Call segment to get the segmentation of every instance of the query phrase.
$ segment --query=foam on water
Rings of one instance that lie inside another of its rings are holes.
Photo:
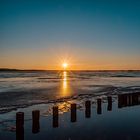
[[[139,92],[140,90],[140,71],[74,71],[70,72],[46,71],[31,71],[29,72],[25,71],[19,72],[13,71],[15,72],[0,72],[0,112],[2,113],[16,109],[20,107],[24,107],[29,106],[33,104],[46,103],[53,102],[57,102],[63,100],[69,100],[73,98],[80,98],[84,99],[88,95],[90,96],[88,97],[102,95],[126,93]]]

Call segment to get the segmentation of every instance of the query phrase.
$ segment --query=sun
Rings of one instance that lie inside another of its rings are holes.
[[[65,70],[68,66],[68,63],[63,63],[62,66]]]

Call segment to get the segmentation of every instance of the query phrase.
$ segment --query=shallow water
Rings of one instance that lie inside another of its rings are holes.
[[[35,104],[53,102],[75,98],[79,98],[79,96],[84,98],[84,95],[88,95],[92,96],[112,94],[125,93],[129,93],[137,91],[140,91],[140,71],[63,71],[26,71],[13,71],[11,72],[0,72],[0,113],[2,113],[16,109],[20,107],[24,107],[29,106]]]
[[[27,140],[31,139],[36,140],[40,139],[45,140],[45,139],[50,140],[98,140],[139,140],[140,138],[140,99],[140,71],[113,71],[103,72],[105,71],[97,72],[92,71],[84,72],[79,71],[75,72],[42,71],[28,72],[21,71],[23,72],[0,72],[0,140]],[[25,117],[24,126],[20,131],[16,131],[16,112],[24,112]],[[32,110],[40,110],[40,121],[32,125]],[[58,118],[53,118],[52,113],[52,106],[58,106],[59,110]],[[71,115],[71,104],[76,103],[76,114]],[[91,105],[87,110],[85,107],[85,102],[90,101]]]
[[[126,94],[107,96],[99,96],[96,98],[92,98],[90,101],[91,106],[85,106],[85,101],[72,100],[68,102],[64,102],[52,104],[44,104],[31,106],[27,108],[21,109],[7,113],[1,115],[0,138],[4,140],[23,140],[23,139],[27,140],[32,139],[36,140],[40,139],[45,140],[45,139],[50,140],[60,140],[58,139],[65,140],[93,140],[91,139],[99,140],[97,139],[104,140],[140,140],[140,127],[139,123],[140,119],[140,93],[133,93],[131,94]],[[16,112],[18,112],[21,111],[25,113],[25,118],[24,127],[20,131],[16,131]],[[39,108],[41,116],[39,122],[35,121],[33,124],[32,119],[32,110],[34,110]],[[56,118],[52,116],[52,108],[54,105],[59,107],[59,114]],[[73,103],[76,103],[76,108],[75,112],[71,112],[71,107],[69,106]],[[100,105],[99,100],[102,100]]]

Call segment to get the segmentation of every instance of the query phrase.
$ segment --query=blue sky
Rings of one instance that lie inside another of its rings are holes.
[[[140,66],[137,60],[140,59],[140,0],[68,0],[5,0],[0,0],[0,48],[0,67],[23,68],[35,68],[56,69],[56,66],[52,67],[49,63],[55,63],[55,56],[59,55],[62,57],[72,57],[71,63],[75,64],[75,69],[82,69],[86,67],[89,69],[120,69],[140,69]],[[33,65],[25,64],[28,56],[30,63],[35,60],[39,61]],[[42,57],[42,55],[46,55],[49,57]],[[18,62],[18,57],[22,61]],[[23,51],[26,54],[27,56],[23,55]],[[44,59],[45,64],[42,63]]]

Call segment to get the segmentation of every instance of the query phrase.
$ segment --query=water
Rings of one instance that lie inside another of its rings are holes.
[[[18,108],[21,107],[29,106],[33,104],[46,103],[54,101],[55,102],[62,100],[68,100],[72,98],[79,98],[79,96],[84,95],[81,97],[88,96],[93,96],[105,94],[114,94],[130,92],[140,91],[140,71],[84,71],[76,71],[78,72],[70,71],[66,72],[60,71],[11,71],[7,72],[0,72],[0,113],[1,113],[13,110]]]
[[[139,124],[140,118],[140,71],[69,71],[65,72],[61,71],[14,71],[12,72],[0,72],[0,139],[5,140],[16,140],[16,112],[21,111],[25,113],[25,117],[24,132],[20,133],[19,137],[26,140],[31,139],[42,139],[55,140],[59,139],[63,140],[93,140],[91,139],[99,140],[140,140],[140,128]],[[40,119],[39,126],[38,130],[36,134],[33,133],[32,120],[32,110],[36,110],[36,109],[40,110]],[[52,108],[54,105],[59,107],[59,117],[57,127],[54,127],[53,123],[52,114]],[[77,109],[77,113],[75,122],[71,122],[70,104],[76,103]],[[86,118],[85,105],[85,101],[91,100],[91,110],[90,115]],[[96,100],[101,99],[101,108]],[[111,98],[111,102],[107,101],[109,96]]]

